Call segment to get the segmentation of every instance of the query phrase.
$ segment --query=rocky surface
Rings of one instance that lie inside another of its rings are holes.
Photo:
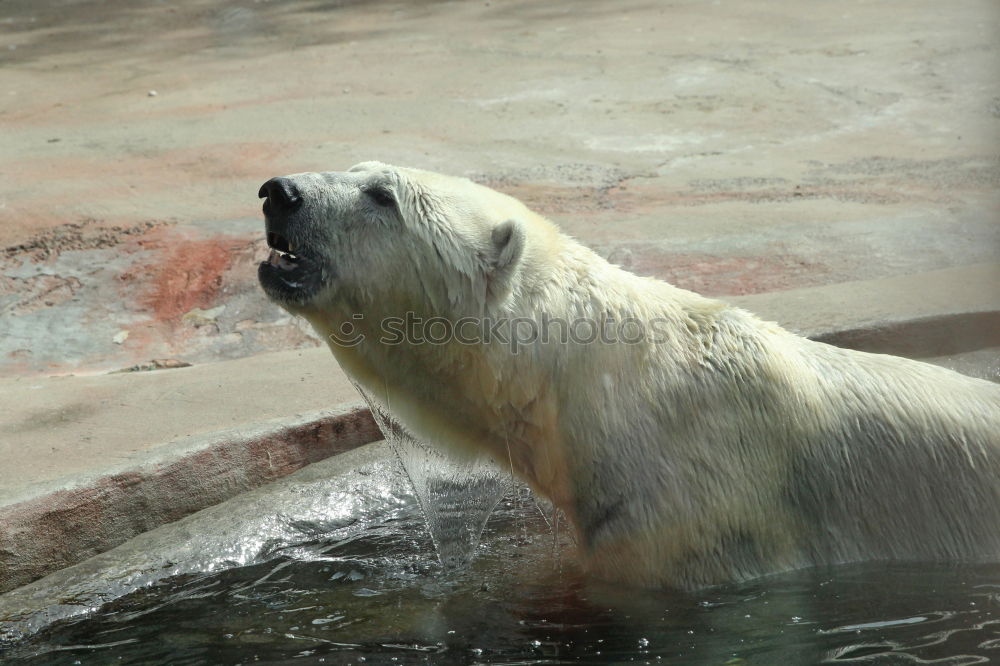
[[[991,0],[954,3],[831,2],[807,6],[787,0],[760,3],[440,2],[210,2],[7,0],[0,27],[0,372],[25,375],[103,372],[165,358],[194,363],[319,344],[310,331],[262,299],[254,283],[254,264],[264,256],[256,192],[260,183],[276,173],[339,169],[368,158],[462,174],[520,197],[616,263],[709,294],[747,294],[909,274],[992,260],[1000,253],[1000,44],[1000,12]]]

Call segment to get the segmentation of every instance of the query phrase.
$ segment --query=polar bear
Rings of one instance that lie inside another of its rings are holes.
[[[384,404],[418,437],[453,450],[485,452],[516,473],[565,512],[576,532],[581,558],[594,575],[642,586],[700,587],[805,566],[868,560],[991,560],[1000,555],[1000,386],[916,361],[848,350],[804,339],[738,308],[613,266],[513,198],[464,179],[369,161],[344,172],[303,173],[270,180],[260,189],[271,256],[259,266],[259,280],[270,299],[312,323],[349,377]]]

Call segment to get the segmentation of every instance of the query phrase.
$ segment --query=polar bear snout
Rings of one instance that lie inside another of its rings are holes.
[[[290,177],[277,177],[269,180],[260,187],[258,196],[265,199],[263,210],[265,221],[265,238],[270,251],[268,258],[258,266],[258,279],[265,292],[273,300],[282,306],[294,308],[304,306],[322,289],[325,261],[307,240],[311,234],[301,212],[306,198],[300,186]]]
[[[258,191],[258,197],[264,199],[263,210],[266,216],[272,213],[285,214],[293,212],[302,205],[302,197],[296,185],[289,177],[275,177],[264,183]]]

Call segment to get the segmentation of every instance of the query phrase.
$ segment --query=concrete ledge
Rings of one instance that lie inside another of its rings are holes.
[[[875,280],[859,281],[746,296],[731,297],[726,300],[809,338],[839,346],[877,353],[888,353],[915,358],[928,358],[968,352],[987,347],[1000,346],[1000,263],[983,263],[923,273]]]
[[[338,530],[363,531],[370,520],[383,520],[390,515],[397,519],[420,510],[392,449],[383,442],[368,444],[308,466],[281,479],[142,534],[110,550],[58,571],[0,596],[0,664],[19,656],[4,649],[60,620],[87,615],[104,604],[167,578],[257,563],[270,559],[285,546],[311,540],[317,533]]]
[[[0,379],[0,474],[0,591],[7,590],[111,548],[140,533],[212,505],[332,455],[382,437],[355,390],[325,348],[277,353],[176,369],[118,374]]]
[[[72,487],[54,487],[52,483],[36,489],[33,498],[0,507],[0,592],[4,592],[119,545],[137,535],[287,475],[307,465],[379,439],[381,435],[367,408],[358,405],[313,415],[203,435],[170,447],[134,466],[118,464],[104,474],[94,474],[73,480]]]
[[[987,347],[1000,347],[1000,311],[958,313],[951,315],[930,316],[906,321],[889,322],[869,328],[848,329],[816,337],[814,339],[841,347],[921,359],[962,354]]]

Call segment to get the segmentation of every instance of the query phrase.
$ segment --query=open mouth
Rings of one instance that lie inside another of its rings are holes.
[[[268,230],[266,234],[266,241],[271,250],[267,260],[260,263],[258,270],[258,278],[265,291],[271,298],[284,305],[303,305],[313,297],[320,289],[322,279],[319,261],[308,252],[303,253],[301,248],[280,233]]]
[[[293,271],[299,267],[301,260],[299,256],[294,254],[292,244],[284,237],[274,232],[267,232],[267,243],[271,250],[267,263],[274,267],[287,272]]]

